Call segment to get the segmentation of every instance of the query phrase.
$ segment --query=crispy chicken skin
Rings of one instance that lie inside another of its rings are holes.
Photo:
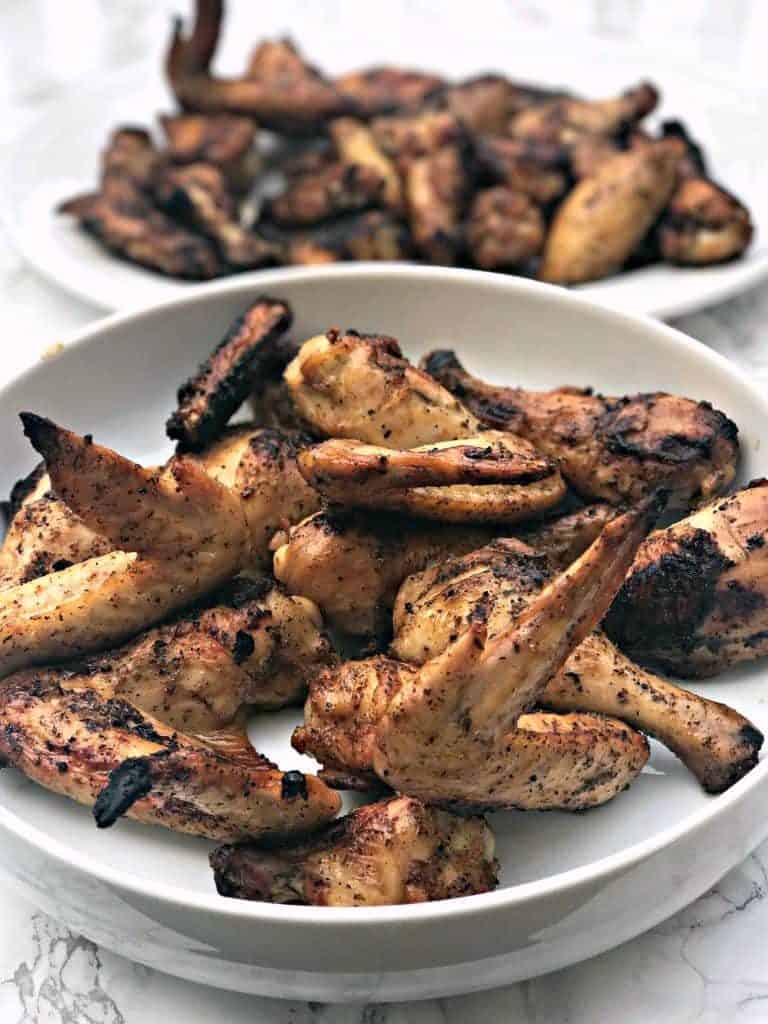
[[[210,857],[217,889],[223,896],[271,902],[343,907],[376,906],[425,902],[489,891],[496,887],[498,865],[494,858],[494,838],[483,818],[464,818],[431,808],[412,798],[400,796],[361,807],[298,844],[266,849],[251,844],[219,847]]]
[[[294,732],[294,746],[317,757],[330,772],[328,781],[357,777],[362,785],[371,773],[397,790],[437,804],[455,807],[583,808],[603,802],[621,790],[641,768],[648,756],[645,740],[621,722],[596,716],[526,713],[571,652],[598,623],[620,583],[646,528],[650,510],[631,512],[614,520],[578,561],[546,587],[495,637],[480,616],[437,657],[417,667],[380,656],[366,661],[346,663],[312,681],[305,711],[305,725]]]
[[[299,470],[297,461],[302,441],[275,429],[235,426],[227,429],[222,438],[195,457],[212,477],[233,490],[240,496],[250,535],[251,547],[250,564],[260,569],[272,561],[269,547],[274,535],[317,511],[321,503],[320,494],[306,483]]]
[[[372,638],[388,631],[395,595],[404,577],[449,554],[466,552],[487,542],[491,535],[490,530],[479,526],[452,526],[411,520],[397,515],[334,509],[324,509],[290,529],[274,555],[274,573],[290,593],[307,596],[321,608],[328,625],[343,633]]]
[[[458,260],[462,242],[461,221],[470,191],[471,172],[466,147],[461,142],[445,146],[428,155],[415,159],[408,168],[405,178],[404,191],[409,224],[416,249],[420,255],[431,263],[441,265],[454,265]]]
[[[399,450],[342,439],[331,440],[304,450],[299,456],[299,467],[307,482],[331,502],[342,505],[394,510],[416,516],[457,523],[486,522],[516,522],[533,516],[556,505],[565,494],[565,486],[554,463],[538,454],[526,441],[510,434],[488,431],[468,438]]]
[[[220,841],[302,833],[335,817],[340,805],[338,797],[315,777],[296,772],[284,773],[254,751],[243,737],[239,750],[226,754],[200,739],[174,730],[120,698],[105,699],[92,689],[66,690],[43,670],[9,678],[0,683],[0,757],[42,786],[92,807],[99,827],[108,827],[124,814],[141,821]]]
[[[768,560],[768,483],[758,480],[749,487],[710,504],[668,528],[654,532],[642,546],[606,622],[609,635],[635,660],[688,677],[708,677],[735,663],[752,660],[768,653],[768,600],[765,583]]]
[[[268,237],[283,245],[288,263],[300,265],[321,265],[345,261],[389,261],[406,259],[410,253],[410,238],[402,222],[386,211],[372,209],[367,211],[346,215],[310,228],[286,234],[276,233],[277,229],[272,228]]]
[[[24,413],[25,431],[45,460],[54,490],[93,532],[106,538],[117,550],[0,592],[0,672],[6,673],[30,664],[43,663],[113,646],[225,583],[250,558],[250,538],[241,498],[231,490],[222,486],[191,461],[178,458],[163,472],[144,469],[112,451],[40,417]]]
[[[418,108],[432,95],[437,93],[444,86],[444,80],[433,74],[390,66],[381,66],[348,73],[336,78],[334,83],[338,91],[350,104],[359,117],[368,119],[377,115]]]
[[[383,181],[381,197],[384,204],[396,212],[401,210],[403,204],[402,185],[399,173],[393,161],[380,148],[368,125],[354,118],[345,117],[333,120],[328,127],[340,160],[346,164],[351,164],[366,168],[373,174],[379,175]]]
[[[244,228],[239,222],[234,200],[228,189],[222,171],[211,163],[198,162],[179,166],[165,168],[157,174],[153,183],[153,195],[159,207],[177,220],[200,232],[214,242],[225,262],[234,269],[252,269],[274,263],[280,254],[276,248],[260,236]]]
[[[737,198],[713,182],[700,177],[683,181],[675,192],[664,214],[659,230],[660,251],[664,261],[685,265],[696,265],[720,263],[741,255],[749,245],[753,234],[753,225],[748,211]]]
[[[52,492],[46,468],[42,464],[13,490],[20,500],[11,503],[11,518],[0,549],[0,589],[13,585],[25,583],[67,566],[108,552],[113,548],[109,542],[95,533]]]
[[[738,455],[737,426],[707,403],[661,393],[609,398],[570,387],[545,393],[487,384],[467,373],[452,351],[431,352],[422,363],[427,372],[460,400],[487,427],[510,431],[525,437],[543,453],[557,460],[567,482],[585,499],[597,499],[614,504],[637,501],[660,486],[669,490],[672,502],[686,508],[691,500],[711,497],[726,489],[734,479]]]
[[[290,62],[269,60],[252,62],[247,75],[240,78],[222,78],[211,75],[210,64],[218,41],[222,12],[222,0],[198,0],[194,27],[190,37],[184,38],[180,20],[176,19],[166,58],[166,75],[171,88],[183,110],[205,113],[229,113],[253,117],[263,126],[289,134],[305,134],[315,132],[327,119],[343,114],[350,105],[335,87],[294,53],[296,59]]]
[[[708,792],[722,792],[755,766],[763,738],[747,719],[728,707],[694,694],[639,668],[614,647],[603,633],[592,633],[574,650],[561,669],[547,684],[538,702],[546,708],[560,713],[593,712],[618,718],[658,739],[681,758]],[[552,576],[551,562],[546,557],[516,540],[502,539],[462,557],[449,558],[408,578],[400,589],[394,608],[395,637],[390,652],[399,659],[418,665],[439,655],[451,641],[484,616],[490,637],[500,634]]]
[[[276,342],[290,328],[293,317],[291,309],[284,302],[261,296],[229,328],[221,342],[201,365],[196,374],[179,389],[177,409],[168,420],[166,427],[168,435],[186,449],[199,449],[219,436],[230,417],[249,394],[251,376],[261,361],[267,361]]]
[[[412,366],[402,355],[397,341],[389,337],[331,330],[307,341],[285,371],[284,377],[300,415],[322,436],[351,438],[370,443],[405,448],[471,436],[480,430],[479,421],[454,397],[428,374]]]
[[[223,269],[223,264],[216,250],[210,241],[182,227],[157,209],[129,181],[122,188],[75,197],[62,203],[58,211],[76,217],[84,230],[95,237],[109,250],[147,268],[170,276],[193,280],[207,280],[219,275]]]
[[[524,268],[537,258],[543,247],[545,239],[545,224],[539,208],[523,193],[504,186],[497,186],[477,192],[471,203],[465,227],[467,244],[474,264],[479,268],[486,270]]]
[[[601,163],[592,177],[583,178],[568,194],[558,208],[546,239],[539,276],[542,280],[558,283],[578,283],[602,278],[620,270],[666,205],[675,186],[677,153],[664,139],[641,150],[618,153]]]
[[[169,622],[149,630],[124,645],[57,668],[46,668],[46,679],[56,680],[64,690],[92,690],[106,700],[117,696],[175,729],[198,734],[210,734],[231,724],[244,704],[259,708],[277,708],[299,702],[305,697],[307,681],[312,674],[334,662],[333,652],[321,629],[321,614],[308,598],[287,596],[280,586],[266,577],[249,579],[242,576],[210,598],[206,605],[188,611]],[[19,678],[35,678],[35,672],[27,669],[18,673]]]
[[[552,563],[559,568],[564,568],[576,559],[599,535],[605,525],[618,514],[618,509],[606,503],[596,503],[584,506],[573,511],[531,524],[523,524],[515,530],[515,537],[537,550],[546,554]]]
[[[249,187],[255,174],[257,159],[253,150],[256,134],[256,125],[251,118],[223,114],[217,115],[176,114],[160,116],[159,120],[166,139],[168,154],[173,162],[183,164],[201,162],[212,164],[221,169],[229,188],[238,193]]]
[[[283,193],[271,200],[267,207],[267,216],[279,224],[292,225],[314,224],[341,214],[359,211],[377,203],[385,190],[385,177],[369,164],[334,162],[318,171],[294,179]]]

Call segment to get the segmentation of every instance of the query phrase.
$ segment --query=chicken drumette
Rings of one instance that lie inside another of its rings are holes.
[[[612,399],[573,387],[544,392],[488,384],[467,373],[453,352],[443,350],[432,353],[423,360],[423,367],[458,399],[485,427],[511,431],[529,440],[538,450],[556,460],[566,481],[583,497],[616,504],[638,500],[660,486],[668,490],[673,503],[686,508],[691,500],[711,497],[725,490],[734,479],[738,457],[737,425],[709,404],[660,392]]]

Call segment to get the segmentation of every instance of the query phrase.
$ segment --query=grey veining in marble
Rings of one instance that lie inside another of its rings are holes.
[[[128,962],[71,933],[7,890],[0,918],[0,1024],[204,1024],[218,1020],[227,1024],[337,1022],[353,1024],[458,1024],[470,1021],[530,1024],[672,1024],[768,1021],[768,847],[766,843],[704,897],[654,930],[608,954],[549,976],[479,995],[381,1007],[332,1006],[273,1001],[202,988]],[[145,0],[77,0],[62,6],[55,0],[6,0],[0,9],[0,38],[14,40],[11,48],[0,48],[0,140],[7,139],[66,82],[106,68],[153,60],[151,45],[170,8],[185,5]],[[557,21],[558,27],[647,42],[723,69],[758,76],[763,69],[766,7],[757,0],[682,0],[674,6],[654,0],[577,0],[566,5],[520,0],[481,0],[474,13],[511,29],[518,23],[541,29]],[[26,269],[0,236],[0,290],[3,318],[1,376],[6,377],[32,363],[57,337],[92,320],[95,311],[51,288]],[[712,309],[680,319],[676,325],[741,364],[757,382],[768,385],[768,286]],[[286,20],[302,18],[301,37],[311,39],[313,18],[342,28],[348,4],[341,0],[321,5],[295,0],[283,5]],[[400,0],[387,5],[390,19],[404,13],[423,26],[447,7],[427,0]],[[77,21],[83,59],[74,63],[60,34]]]

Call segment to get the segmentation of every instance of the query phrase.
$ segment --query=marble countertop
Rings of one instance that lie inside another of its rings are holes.
[[[603,956],[545,977],[483,994],[390,1006],[337,1006],[273,1001],[200,987],[131,963],[66,930],[11,891],[5,891],[0,922],[0,1021],[6,1024],[156,1024],[174,1021],[196,1024],[212,1021],[306,1024],[311,1021],[412,1024],[474,1021],[532,1024],[598,1024],[619,1019],[625,1024],[744,1021],[768,1021],[768,842],[701,899],[654,930]],[[186,5],[134,0],[74,0],[65,7],[76,30],[64,23],[56,0],[7,0],[0,10],[0,36],[15,42],[0,55],[0,143],[5,142],[66,83],[109,66],[155,61],[152,48],[170,7]],[[655,41],[668,51],[677,46],[683,57],[717,62],[721,71],[760,73],[766,6],[749,0],[682,0],[673,8],[656,0],[576,0],[570,5],[482,0],[485,17],[540,30],[555,20],[551,8],[558,6],[557,27],[613,37]],[[25,267],[0,234],[0,289],[3,322],[0,375],[4,380],[34,362],[49,346],[98,315],[97,311],[53,289]],[[768,285],[725,304],[677,321],[677,326],[726,354],[768,386]],[[402,0],[388,4],[389,18],[407,17],[424,32],[438,5],[427,0]],[[309,40],[320,7],[296,0],[280,5],[284,22],[302,18],[301,39]],[[324,25],[344,22],[349,0],[335,0],[322,6]],[[72,61],[68,42],[76,43],[83,60]]]

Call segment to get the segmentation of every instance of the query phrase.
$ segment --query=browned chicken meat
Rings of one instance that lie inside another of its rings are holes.
[[[413,241],[417,252],[432,263],[442,265],[452,265],[457,262],[462,242],[461,222],[470,192],[471,171],[467,149],[461,141],[441,148],[430,154],[414,160],[407,169],[404,185],[405,202]]]
[[[314,224],[338,215],[358,211],[376,204],[383,194],[386,182],[384,177],[369,164],[332,162],[321,170],[294,179],[285,191],[270,201],[267,206],[267,216],[279,224],[292,225]]]
[[[180,166],[165,168],[157,174],[153,182],[152,193],[159,207],[177,220],[200,232],[213,241],[225,262],[234,269],[252,269],[274,263],[280,254],[277,248],[258,235],[246,229],[240,224],[234,198],[228,190],[222,171],[211,163],[196,162]]]
[[[362,122],[353,118],[346,117],[333,120],[329,126],[329,131],[341,161],[346,164],[351,164],[366,168],[370,173],[380,176],[383,182],[381,197],[383,204],[395,211],[399,211],[403,204],[402,185],[399,173],[394,163],[380,148],[377,141],[368,126]]]
[[[418,800],[402,796],[361,807],[298,844],[266,848],[254,844],[220,847],[210,856],[218,893],[230,897],[271,902],[346,907],[393,905],[446,899],[492,890],[497,883],[493,835],[482,817],[466,818],[427,807]]]
[[[272,579],[240,577],[211,597],[206,603],[138,636],[127,644],[57,668],[46,669],[46,678],[68,690],[92,689],[104,699],[119,697],[171,727],[185,732],[209,734],[230,725],[244,705],[276,709],[304,699],[308,678],[335,659],[324,633],[319,610],[305,597],[289,597]],[[35,671],[21,670],[18,680],[37,678]]]
[[[474,133],[484,133],[501,136],[506,132],[507,124],[511,116],[530,104],[532,99],[526,91],[499,74],[485,74],[469,78],[446,89],[440,98],[446,107],[464,126]]]
[[[599,163],[593,176],[583,178],[568,194],[559,206],[547,235],[538,276],[543,280],[562,284],[584,282],[608,276],[619,271],[640,243],[671,197],[676,182],[677,151],[663,139],[640,150],[618,153]]]
[[[258,166],[258,159],[255,152],[256,125],[251,118],[226,115],[173,114],[160,116],[159,120],[166,138],[168,154],[173,162],[183,164],[201,162],[215,165],[221,170],[230,189],[237,193],[247,190],[251,185]]]
[[[557,504],[564,495],[565,488],[555,464],[540,455],[525,440],[500,432],[488,431],[462,440],[441,442],[410,449],[399,450],[342,439],[331,440],[304,450],[299,456],[299,467],[306,481],[328,500],[336,504],[398,511],[417,516],[457,523],[486,522],[514,522],[529,518]]]
[[[316,70],[302,60],[290,43],[282,42],[252,59],[248,74],[240,78],[223,78],[212,75],[210,65],[217,45],[222,15],[222,0],[198,0],[195,23],[190,37],[183,36],[180,20],[176,21],[166,57],[166,74],[171,88],[183,110],[207,113],[228,113],[254,117],[261,125],[289,134],[303,134],[314,132],[327,120],[344,112],[351,106],[340,92]],[[290,49],[292,59],[285,59]]]
[[[543,453],[557,460],[564,478],[582,497],[616,504],[638,500],[660,486],[669,490],[672,502],[686,508],[691,500],[711,497],[725,490],[734,480],[738,454],[737,425],[706,403],[658,392],[612,399],[573,387],[540,393],[519,388],[490,385],[468,374],[452,351],[435,351],[422,362],[428,373],[461,401],[486,427],[510,431],[526,438]]]
[[[261,364],[267,364],[277,342],[291,326],[293,315],[289,306],[281,301],[261,296],[231,325],[222,340],[192,378],[178,390],[178,409],[170,417],[166,426],[168,435],[186,449],[197,450],[217,438],[232,415],[248,396],[252,376]]]
[[[401,173],[405,174],[416,160],[433,154],[444,147],[460,142],[466,135],[458,119],[448,111],[426,109],[417,113],[375,118],[371,123],[371,130],[376,143],[382,152],[393,161]]]
[[[479,526],[451,526],[409,519],[389,513],[343,511],[334,508],[321,511],[293,527],[283,536],[274,556],[274,573],[290,593],[307,596],[320,607],[328,624],[340,632],[365,637],[375,637],[388,633],[391,623],[391,611],[398,588],[405,577],[450,554],[467,552],[487,542],[491,536],[490,530]]]
[[[537,203],[550,203],[558,198],[565,192],[567,185],[567,155],[561,145],[545,141],[519,139],[500,136],[483,136],[475,143],[476,154],[480,169],[497,184],[504,185],[515,192],[521,192]]]
[[[545,686],[573,650],[594,628],[609,604],[644,533],[649,511],[627,513],[608,524],[599,538],[576,563],[549,584],[497,635],[491,638],[486,621],[478,618],[439,655],[417,668],[382,656],[360,662],[349,662],[319,676],[310,686],[304,725],[294,732],[294,746],[317,757],[334,785],[367,785],[373,775],[399,791],[439,804],[464,807],[583,808],[602,803],[625,787],[645,763],[648,753],[644,738],[617,720],[588,714],[529,713]]]
[[[748,210],[735,196],[713,182],[700,177],[684,180],[675,192],[664,214],[659,230],[660,251],[664,260],[675,264],[692,265],[720,263],[741,255],[749,245],[753,234],[753,227]]]
[[[407,259],[411,250],[408,233],[401,221],[389,213],[381,210],[372,209],[364,212],[346,215],[308,229],[285,233],[270,227],[268,238],[283,246],[287,255],[287,262],[302,265],[319,265],[347,261],[387,261]],[[263,232],[267,236],[266,225]]]
[[[487,270],[525,268],[540,254],[545,238],[545,224],[539,208],[523,193],[504,186],[499,186],[477,192],[471,203],[465,227],[466,241],[474,263],[478,268]]]
[[[137,820],[220,841],[303,833],[335,817],[341,801],[318,778],[298,772],[283,773],[252,749],[245,736],[231,740],[228,750],[171,728],[122,699],[104,698],[93,689],[69,689],[44,669],[4,679],[0,684],[0,757],[40,785],[92,807],[99,828],[110,826],[124,813]]]
[[[438,92],[444,84],[444,80],[434,74],[391,66],[380,66],[358,71],[350,72],[335,79],[335,87],[349,102],[357,114],[365,119],[381,114],[417,108],[432,95]]]
[[[250,537],[242,499],[189,459],[177,458],[162,472],[141,467],[110,450],[36,415],[23,414],[25,431],[45,461],[55,492],[92,532],[107,539],[115,550],[23,584],[7,587],[0,592],[0,670],[3,674],[26,665],[65,658],[112,646],[222,585],[250,560]]]
[[[592,712],[613,716],[657,738],[680,757],[709,792],[722,792],[755,766],[763,737],[747,719],[728,707],[689,692],[638,667],[616,649],[603,633],[592,633],[573,651],[560,671],[546,684],[538,703],[559,713]],[[486,621],[489,638],[501,634],[553,575],[550,559],[519,541],[503,539],[464,556],[448,558],[407,579],[399,591],[394,610],[395,637],[390,652],[399,659],[419,665],[439,655],[454,639],[478,620]]]
[[[654,532],[642,546],[605,624],[611,636],[627,653],[642,663],[657,666],[683,676],[707,677],[737,662],[752,660],[768,653],[768,483],[762,479],[726,498],[718,500],[668,528]]]

